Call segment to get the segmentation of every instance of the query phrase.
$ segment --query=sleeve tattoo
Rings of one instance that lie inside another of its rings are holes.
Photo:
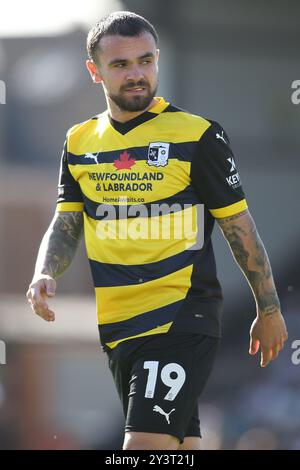
[[[39,273],[46,274],[56,279],[64,273],[70,265],[75,255],[79,243],[82,237],[83,231],[83,216],[82,212],[56,212],[49,228],[45,234],[39,250],[35,271]]]
[[[228,242],[234,257],[247,279],[250,285],[257,303],[259,311],[266,315],[270,315],[277,311],[280,307],[279,301],[275,287],[271,268],[267,253],[256,229],[255,224],[248,210],[228,218],[218,219],[218,221],[224,236]]]

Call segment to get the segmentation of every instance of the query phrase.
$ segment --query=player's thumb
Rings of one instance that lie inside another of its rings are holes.
[[[48,297],[52,297],[55,296],[56,288],[56,283],[54,279],[46,279],[45,282],[45,290]]]
[[[256,354],[259,348],[259,340],[255,339],[254,340],[251,336],[250,343],[249,354],[254,355]]]

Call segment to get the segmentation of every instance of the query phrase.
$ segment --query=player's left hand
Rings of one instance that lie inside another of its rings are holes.
[[[261,358],[260,367],[266,367],[272,360],[276,359],[279,353],[282,349],[286,340],[288,339],[288,335],[284,319],[279,309],[277,311],[271,314],[267,315],[264,313],[259,313],[251,325],[250,334],[250,345],[249,354],[254,355],[258,352],[259,348],[261,348]]]

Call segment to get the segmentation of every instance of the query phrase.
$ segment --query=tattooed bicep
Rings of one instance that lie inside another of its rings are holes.
[[[250,234],[256,231],[256,227],[254,222],[250,213],[248,209],[244,211],[229,217],[217,219],[219,225],[224,235],[229,238],[233,234],[237,234],[241,236]]]
[[[223,218],[218,218],[217,221],[221,228],[225,226],[229,226],[234,224],[240,219],[245,219],[245,216],[247,216],[246,219],[251,219],[252,221],[252,218],[250,214],[248,209],[245,210],[234,215]]]
[[[70,210],[65,212],[56,212],[53,218],[51,225],[51,229],[53,232],[65,234],[63,235],[68,236],[72,239],[77,240],[81,238],[83,231],[83,213],[78,211],[71,212]]]

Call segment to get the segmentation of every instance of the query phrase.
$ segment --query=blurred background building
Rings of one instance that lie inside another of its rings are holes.
[[[300,449],[300,366],[292,363],[292,342],[300,338],[299,187],[300,106],[291,103],[292,82],[300,78],[299,60],[300,4],[297,0],[226,1],[216,0],[106,0],[68,0],[45,2],[19,0],[2,6],[0,20],[0,80],[5,84],[6,96],[0,99],[0,339],[6,343],[6,365],[0,364],[0,449],[121,449],[124,421],[120,405],[107,364],[107,360],[99,345],[92,283],[83,245],[69,271],[59,282],[57,297],[51,303],[57,315],[55,324],[47,324],[33,314],[26,303],[25,293],[32,276],[38,247],[55,209],[59,161],[66,131],[73,125],[105,110],[105,102],[101,87],[93,85],[85,68],[87,30],[103,15],[121,9],[135,11],[152,21],[160,36],[160,95],[180,107],[220,122],[230,136],[250,208],[270,257],[289,333],[289,339],[279,358],[264,370],[259,367],[259,358],[248,356],[249,330],[255,314],[255,306],[249,287],[233,260],[226,243],[216,227],[214,237],[219,278],[223,286],[225,301],[222,346],[211,378],[199,403],[204,447],[208,449]]]

